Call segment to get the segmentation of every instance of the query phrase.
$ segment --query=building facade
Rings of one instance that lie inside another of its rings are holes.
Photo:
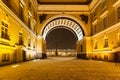
[[[99,60],[110,61],[120,61],[120,9],[120,1],[118,0],[91,0],[90,4],[80,5],[49,5],[43,5],[39,4],[39,0],[0,0],[0,65],[4,65],[29,60],[40,58],[46,58],[46,44],[47,44],[45,40],[46,36],[49,32],[51,30],[55,28],[58,28],[58,26],[63,26],[74,33],[77,36],[78,40],[76,43],[76,47],[77,55],[78,58],[83,58]]]

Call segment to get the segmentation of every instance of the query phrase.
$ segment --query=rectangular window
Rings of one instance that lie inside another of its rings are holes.
[[[107,0],[103,0],[102,3],[102,8],[101,6],[103,12],[107,7]]]
[[[3,38],[9,40],[10,40],[8,33],[8,24],[2,21],[2,25],[1,38]]]
[[[23,45],[23,41],[22,34],[23,33],[19,32],[19,45]]]
[[[30,30],[31,28],[31,19],[32,18],[28,17],[28,26]]]
[[[108,38],[104,39],[104,48],[108,47],[108,39],[106,39]]]
[[[22,7],[24,7],[21,3],[20,5],[20,17],[23,22],[24,22],[24,8]]]
[[[10,60],[10,56],[9,53],[4,53],[6,54],[2,54],[2,62],[5,62]]]
[[[99,48],[97,46],[97,42],[95,42],[94,50],[95,49]]]
[[[29,36],[28,41],[28,47],[32,46],[31,45],[31,40]]]
[[[117,20],[120,20],[120,5],[117,9]]]
[[[103,19],[103,29],[106,29],[108,26],[108,17],[106,15]]]
[[[93,27],[93,34],[97,33],[97,24],[94,24]]]
[[[97,10],[94,11],[92,17],[93,15],[93,19],[94,21],[97,17]]]

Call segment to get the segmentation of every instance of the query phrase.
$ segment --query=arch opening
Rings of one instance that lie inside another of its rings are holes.
[[[46,37],[47,49],[57,49],[55,48],[60,49],[76,49],[76,41],[78,40],[77,37],[74,32],[69,29],[61,27],[56,27],[58,28],[53,29],[50,31],[48,33]]]
[[[46,37],[49,31],[58,27],[62,27],[71,29],[76,35],[78,39],[79,40],[83,39],[83,37],[85,34],[82,28],[79,23],[72,19],[67,17],[58,17],[48,22],[45,26],[42,33],[44,39],[46,39]]]

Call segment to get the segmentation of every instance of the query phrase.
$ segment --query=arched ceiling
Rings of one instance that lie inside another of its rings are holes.
[[[56,5],[61,4],[69,4],[67,5],[71,4],[76,5],[74,4],[86,5],[90,4],[92,0],[37,0],[39,4],[58,4]]]
[[[67,27],[74,31],[78,39],[79,40],[83,39],[84,33],[84,32],[81,26],[79,25],[81,24],[79,24],[74,20],[70,18],[64,17],[60,17],[56,18],[47,23],[45,26],[42,34],[44,39],[45,39],[50,30],[54,28],[62,26],[60,27]]]

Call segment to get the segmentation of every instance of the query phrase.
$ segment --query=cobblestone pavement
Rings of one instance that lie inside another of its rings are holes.
[[[50,58],[42,60],[36,60],[20,63],[6,66],[2,67],[0,67],[0,80],[120,80],[120,65],[115,66],[115,63],[107,62],[98,61],[88,60],[84,60],[78,59],[71,57],[50,57]]]

